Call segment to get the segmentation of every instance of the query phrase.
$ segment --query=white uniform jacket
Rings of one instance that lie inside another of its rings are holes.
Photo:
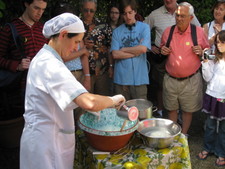
[[[26,90],[25,109],[24,117],[25,119],[25,125],[21,139],[20,156],[20,169],[72,169],[73,165],[75,145],[75,137],[74,132],[75,130],[73,113],[73,109],[78,106],[72,101],[82,93],[87,92],[85,88],[78,82],[67,68],[58,54],[54,49],[47,45],[45,45],[37,54],[32,61],[28,73]]]

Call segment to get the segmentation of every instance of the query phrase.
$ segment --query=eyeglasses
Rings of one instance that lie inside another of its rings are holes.
[[[182,20],[183,19],[190,16],[191,15],[180,15],[176,13],[176,14],[177,19],[179,16]]]
[[[95,10],[93,9],[89,9],[85,8],[84,7],[83,12],[88,13],[88,12],[93,13],[95,13]]]
[[[111,11],[110,14],[113,14],[118,15],[119,13],[120,12],[115,12]]]

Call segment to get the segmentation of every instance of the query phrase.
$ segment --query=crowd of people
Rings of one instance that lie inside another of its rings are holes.
[[[162,117],[168,112],[168,118],[176,123],[181,116],[182,133],[188,137],[188,133],[192,120],[192,114],[200,110],[206,113],[205,132],[203,148],[196,158],[204,161],[210,154],[217,155],[216,166],[225,166],[225,34],[225,1],[218,0],[212,8],[212,12],[214,20],[201,26],[194,12],[193,6],[188,2],[177,3],[177,0],[163,0],[163,5],[153,11],[147,16],[142,18],[138,12],[136,0],[121,0],[119,4],[110,5],[106,20],[102,21],[96,18],[97,0],[82,0],[79,14],[68,3],[60,3],[54,11],[52,18],[43,24],[39,22],[47,6],[47,0],[24,0],[25,11],[22,15],[12,21],[16,28],[22,42],[23,57],[15,45],[10,27],[6,25],[0,32],[0,68],[12,72],[23,72],[23,76],[17,84],[9,88],[0,88],[1,97],[6,100],[1,103],[3,107],[12,108],[8,111],[15,111],[15,107],[19,107],[25,119],[25,124],[21,139],[20,156],[20,169],[39,168],[72,168],[75,149],[75,124],[82,111],[98,111],[110,107],[120,107],[126,100],[135,99],[148,99],[155,102],[158,109],[157,116]],[[153,98],[150,87],[153,83],[156,87],[156,96]],[[214,55],[216,59],[210,59],[208,55]],[[209,49],[210,53],[204,54]]]

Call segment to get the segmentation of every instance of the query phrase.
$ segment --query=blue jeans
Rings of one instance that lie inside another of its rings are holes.
[[[217,120],[213,119],[211,119],[209,115],[207,115],[206,124],[206,128],[204,136],[204,150],[211,153],[214,153],[216,156],[225,158],[225,120],[219,121],[218,132],[217,134]]]

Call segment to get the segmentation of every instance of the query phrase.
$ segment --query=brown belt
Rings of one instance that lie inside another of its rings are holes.
[[[76,70],[72,70],[71,72],[75,72],[82,71],[84,69],[80,69]]]
[[[199,68],[197,71],[189,76],[185,77],[178,78],[170,75],[171,74],[167,73],[169,77],[170,77],[179,81],[180,81],[190,78],[199,72]]]

